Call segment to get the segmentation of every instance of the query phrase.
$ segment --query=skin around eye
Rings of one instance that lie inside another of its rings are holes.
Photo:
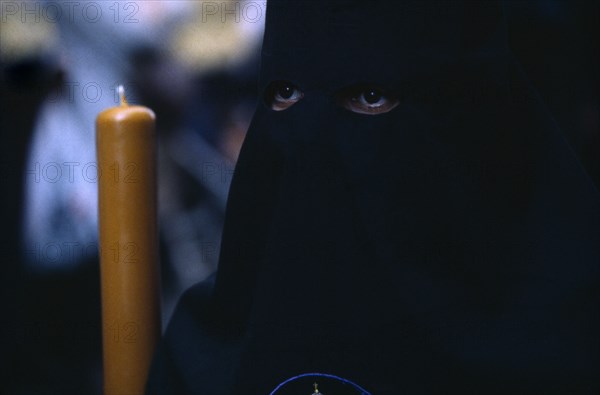
[[[265,102],[273,111],[282,111],[287,109],[299,101],[304,97],[304,93],[297,87],[289,81],[275,81],[270,83],[265,92]]]
[[[389,112],[399,104],[399,100],[395,95],[375,86],[362,85],[355,86],[341,90],[336,96],[336,102],[342,107],[350,111],[361,114],[372,115],[377,115]]]

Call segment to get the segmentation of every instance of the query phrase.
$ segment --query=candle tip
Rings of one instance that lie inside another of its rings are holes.
[[[128,104],[125,95],[125,90],[123,85],[119,85],[118,88],[117,88],[120,100],[120,104],[121,106],[125,106]]]

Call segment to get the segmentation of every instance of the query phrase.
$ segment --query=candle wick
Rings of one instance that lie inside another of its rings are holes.
[[[118,89],[118,93],[120,98],[120,105],[123,106],[127,106],[128,104],[127,100],[125,96],[125,90],[123,86],[124,85],[119,85],[117,89]]]

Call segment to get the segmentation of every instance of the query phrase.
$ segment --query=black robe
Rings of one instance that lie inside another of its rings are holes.
[[[324,394],[449,394],[594,393],[599,391],[599,344],[600,198],[594,186],[522,74],[507,45],[505,23],[501,5],[494,1],[269,1],[263,46],[260,87],[265,99],[257,109],[241,153],[230,192],[219,267],[215,277],[186,291],[164,336],[150,374],[148,394],[310,394],[315,381]],[[340,105],[339,97],[373,88],[400,102],[392,111],[376,115],[357,114]],[[272,86],[281,80],[301,91],[304,97],[283,112],[270,109]]]

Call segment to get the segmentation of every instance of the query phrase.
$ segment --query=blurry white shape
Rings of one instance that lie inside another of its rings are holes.
[[[117,88],[118,93],[121,100],[122,101],[124,101],[125,97],[125,90],[123,86],[124,85],[119,85]]]
[[[234,67],[244,62],[254,53],[261,40],[266,16],[266,3],[254,1],[226,1],[222,2],[204,1],[194,1],[195,11],[191,18],[181,25],[174,35],[172,46],[175,56],[188,67],[200,72],[208,71],[216,69]]]
[[[0,56],[4,62],[17,61],[23,58],[34,56],[45,55],[56,52],[58,44],[58,32],[55,24],[51,23],[47,18],[36,19],[34,14],[24,18],[20,9],[24,7],[35,10],[37,2],[29,0],[20,3],[10,2],[15,7],[12,13],[7,7],[7,3],[1,4],[2,10],[0,14]]]

